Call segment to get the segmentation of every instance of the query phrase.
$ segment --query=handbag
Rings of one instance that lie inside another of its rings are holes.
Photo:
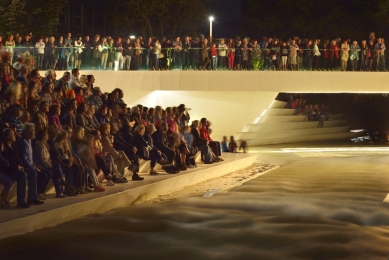
[[[164,54],[162,53],[161,52],[158,56],[159,59],[164,58]]]

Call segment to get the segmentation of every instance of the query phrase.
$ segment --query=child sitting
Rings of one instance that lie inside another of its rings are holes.
[[[221,148],[222,152],[228,152],[230,151],[227,145],[227,137],[225,136],[223,136],[223,141],[221,143]]]
[[[235,141],[233,136],[230,136],[230,141],[228,147],[229,145],[229,151],[233,153],[236,153],[237,151],[237,145]]]

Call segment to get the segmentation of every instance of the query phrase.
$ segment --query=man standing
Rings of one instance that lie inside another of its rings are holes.
[[[90,63],[91,61],[91,57],[92,47],[91,43],[90,38],[89,36],[85,36],[84,44],[84,48],[82,53],[82,57],[83,59],[82,63],[86,69],[90,69],[91,65]]]
[[[68,73],[67,70],[65,73],[64,71],[63,77],[59,79],[56,83],[56,87],[60,87],[62,89],[63,95],[65,98],[66,96],[66,92],[69,88],[68,82],[69,82],[71,76],[69,71]]]
[[[191,48],[191,44],[189,36],[186,36],[184,41],[183,48],[183,69],[184,69],[188,70],[190,66],[190,53],[189,53]]]
[[[182,42],[180,41],[180,37],[176,37],[172,44],[172,46],[174,49],[174,67],[177,69],[182,69]]]
[[[383,43],[382,38],[378,38],[375,47],[376,52],[377,50],[377,71],[384,71],[386,70],[385,61],[385,52],[384,54],[386,47],[385,49],[385,44]]]
[[[69,48],[65,49],[66,63],[66,69],[70,68],[68,67],[73,67],[74,63],[73,50],[73,42],[71,38],[71,33],[69,33],[68,32],[67,37],[65,40],[64,46]],[[70,60],[70,65],[69,63]]]

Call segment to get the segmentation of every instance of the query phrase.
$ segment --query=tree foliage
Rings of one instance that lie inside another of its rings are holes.
[[[59,16],[66,1],[62,0],[0,0],[0,18],[2,22],[0,24],[0,31],[2,34],[17,33],[24,34],[32,30],[37,35],[49,35],[55,33],[56,26],[59,22]]]
[[[189,34],[193,34],[198,33],[199,29],[208,23],[209,11],[206,6],[212,0],[150,0],[146,1],[142,0],[114,0],[107,3],[106,14],[110,26],[114,28],[117,34],[141,33],[146,36],[160,36],[172,37],[176,35]]]
[[[330,39],[337,37],[361,39],[366,37],[370,31],[374,31],[378,34],[384,33],[388,28],[389,0],[327,0],[323,1],[309,0],[249,0],[244,11],[244,16],[249,26],[249,33],[255,37],[269,35],[280,37],[291,37],[295,36],[315,38],[316,37],[326,37]]]

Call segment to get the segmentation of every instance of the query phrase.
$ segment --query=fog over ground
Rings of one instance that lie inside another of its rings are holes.
[[[1,259],[20,259],[27,256],[38,259],[223,259],[387,259],[389,255],[389,204],[382,202],[389,192],[389,152],[377,152],[335,151],[319,152],[315,150],[302,152],[292,150],[284,153],[278,148],[276,154],[267,150],[262,151],[259,159],[282,167],[248,182],[226,193],[218,193],[209,198],[198,197],[178,199],[162,203],[142,204],[117,209],[101,215],[91,216],[54,227],[0,241]]]

